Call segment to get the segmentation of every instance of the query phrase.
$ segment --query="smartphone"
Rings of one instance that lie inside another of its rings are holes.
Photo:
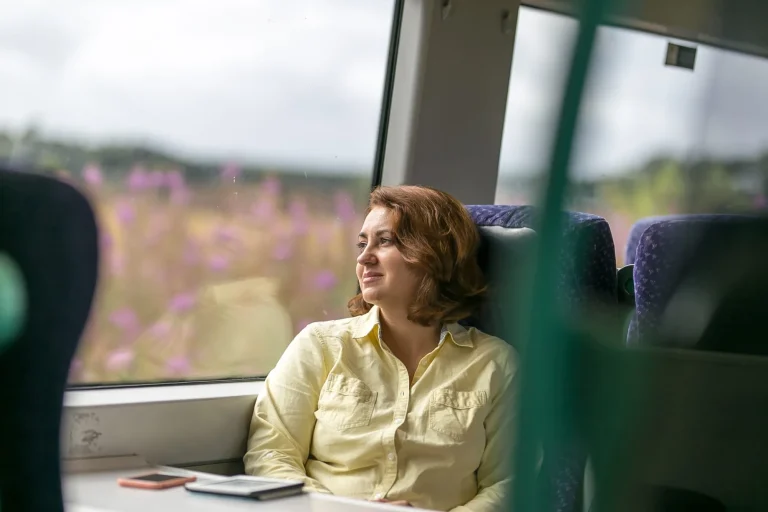
[[[123,478],[119,478],[117,481],[120,486],[147,489],[164,489],[181,486],[187,483],[196,481],[196,476],[184,476],[159,473],[150,473],[133,477]]]

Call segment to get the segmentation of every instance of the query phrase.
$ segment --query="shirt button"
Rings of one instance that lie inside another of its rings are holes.
[[[382,493],[376,493],[374,497],[374,498],[378,500],[378,499],[382,499],[383,496]]]
[[[387,457],[390,461],[394,461],[395,459],[395,454],[393,453],[389,453]]]
[[[401,391],[400,394],[401,397],[404,397],[405,396],[405,392],[403,391]]]

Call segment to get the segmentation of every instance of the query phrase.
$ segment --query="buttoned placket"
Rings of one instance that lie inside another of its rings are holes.
[[[398,371],[398,387],[393,415],[393,422],[385,431],[382,437],[382,450],[385,455],[383,464],[384,464],[383,478],[379,485],[374,489],[373,499],[384,499],[395,483],[397,478],[398,459],[395,444],[395,438],[398,430],[405,422],[409,407],[411,384],[406,366],[395,356],[384,342],[381,333],[381,326],[378,324],[377,333],[379,343],[385,353],[395,361]],[[442,327],[438,346],[421,360],[414,375],[414,384],[424,372],[442,345],[448,332],[445,326]]]

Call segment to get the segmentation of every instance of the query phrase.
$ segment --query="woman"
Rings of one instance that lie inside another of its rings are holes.
[[[367,215],[359,235],[356,270],[361,292],[348,303],[352,318],[312,324],[297,335],[265,382],[265,389],[256,402],[245,461],[247,474],[304,481],[309,490],[439,510],[481,512],[502,509],[511,483],[511,453],[513,438],[513,400],[517,361],[515,350],[499,339],[455,323],[475,310],[485,288],[476,258],[479,242],[477,230],[464,206],[448,194],[424,186],[379,187],[372,194]]]

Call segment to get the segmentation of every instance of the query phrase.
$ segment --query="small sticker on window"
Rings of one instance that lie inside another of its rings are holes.
[[[689,47],[669,42],[668,45],[665,64],[669,66],[673,66],[693,70],[695,65],[697,49],[694,47]]]

